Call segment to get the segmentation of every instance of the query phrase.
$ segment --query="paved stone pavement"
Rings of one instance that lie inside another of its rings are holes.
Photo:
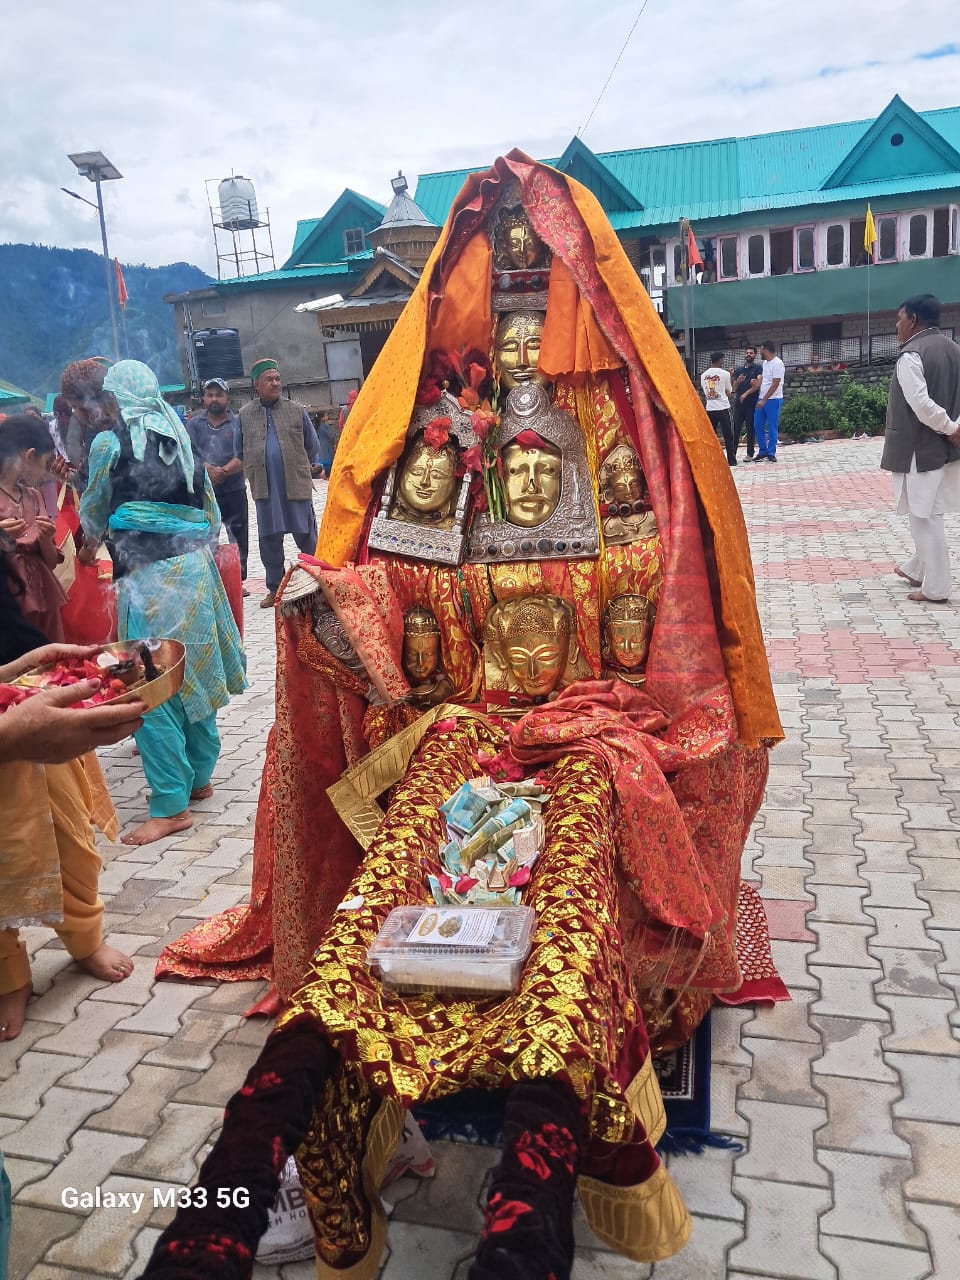
[[[784,447],[779,465],[739,466],[735,475],[751,534],[764,626],[787,740],[773,753],[767,797],[745,853],[743,873],[759,881],[771,921],[774,953],[794,1001],[771,1008],[719,1008],[714,1015],[712,1123],[741,1142],[743,1148],[670,1159],[671,1170],[695,1217],[692,1241],[677,1258],[648,1268],[603,1250],[580,1219],[574,1280],[696,1280],[789,1277],[799,1280],[914,1280],[960,1276],[960,732],[960,617],[953,607],[914,606],[890,566],[908,550],[906,520],[889,512],[888,483],[878,472],[879,441]],[[224,745],[213,799],[200,805],[193,831],[142,850],[105,845],[102,885],[110,940],[136,956],[136,977],[108,986],[75,971],[49,931],[28,930],[37,991],[22,1038],[0,1049],[0,1139],[16,1193],[12,1278],[137,1277],[166,1212],[72,1211],[59,1200],[64,1187],[144,1190],[187,1181],[268,1028],[239,1016],[263,985],[152,983],[153,961],[165,942],[203,918],[247,897],[257,787],[272,704],[272,615],[256,609],[256,590],[245,613],[252,687],[220,716]],[[383,1280],[465,1278],[493,1151],[438,1143],[439,1177],[423,1183],[406,1178],[387,1193],[394,1206]],[[145,811],[143,778],[128,744],[102,753],[122,821],[136,821]],[[313,1265],[300,1263],[256,1274],[306,1280]],[[947,517],[955,542],[960,520]]]

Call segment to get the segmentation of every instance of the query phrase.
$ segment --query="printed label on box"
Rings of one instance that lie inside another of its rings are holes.
[[[451,945],[483,945],[490,941],[495,932],[500,912],[474,909],[453,908],[429,908],[423,911],[407,938],[407,943]]]

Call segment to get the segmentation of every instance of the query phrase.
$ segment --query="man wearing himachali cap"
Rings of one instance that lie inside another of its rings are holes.
[[[256,508],[260,554],[266,573],[267,595],[259,602],[262,608],[272,608],[284,571],[283,542],[286,533],[292,534],[300,549],[311,554],[316,550],[317,524],[312,501],[314,469],[320,464],[320,441],[306,411],[299,403],[281,397],[282,385],[278,362],[274,358],[256,360],[251,369],[251,378],[258,396],[240,410],[245,470]]]

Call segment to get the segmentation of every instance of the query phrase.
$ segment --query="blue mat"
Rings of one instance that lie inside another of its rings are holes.
[[[653,1060],[665,1105],[668,1126],[656,1147],[661,1154],[700,1152],[707,1146],[738,1147],[736,1142],[724,1136],[710,1134],[710,1068],[711,1046],[710,1017],[709,1013],[689,1042],[679,1049]],[[415,1107],[414,1113],[427,1140],[447,1140],[494,1146],[500,1146],[506,1091],[471,1089]]]

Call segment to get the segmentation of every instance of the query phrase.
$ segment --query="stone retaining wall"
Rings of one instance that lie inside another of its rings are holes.
[[[813,396],[821,396],[838,401],[842,385],[841,379],[848,375],[855,383],[887,391],[896,362],[888,362],[866,366],[853,366],[844,371],[824,370],[786,370],[785,391],[786,395],[802,393]]]

